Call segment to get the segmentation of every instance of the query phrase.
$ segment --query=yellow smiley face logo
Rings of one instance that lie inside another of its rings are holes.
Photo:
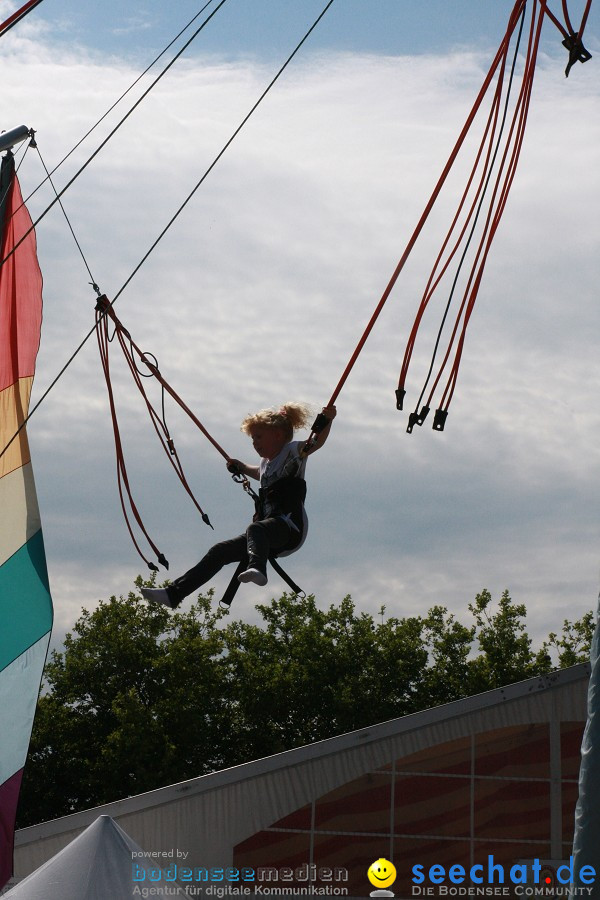
[[[396,870],[393,864],[384,858],[380,858],[371,864],[368,870],[368,878],[372,885],[378,888],[387,888],[396,880]]]

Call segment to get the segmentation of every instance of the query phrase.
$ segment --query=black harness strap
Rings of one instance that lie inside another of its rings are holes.
[[[247,566],[246,562],[240,562],[237,567],[233,575],[227,588],[220,601],[220,605],[228,607],[230,606],[240,586],[240,582],[238,580],[238,576],[244,571]]]
[[[302,590],[282,568],[276,560],[277,559],[273,556],[268,559],[273,568],[286,584],[290,587],[294,594],[300,594],[304,593]]]
[[[228,607],[230,606],[240,586],[240,582],[238,581],[238,577],[247,567],[247,562],[240,562],[237,567],[233,575],[227,588],[220,601],[220,605]],[[276,572],[295,594],[303,594],[303,591],[283,569],[276,560],[274,556],[269,557],[270,564]]]

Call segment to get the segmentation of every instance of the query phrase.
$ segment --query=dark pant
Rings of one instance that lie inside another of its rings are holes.
[[[255,563],[266,565],[269,556],[290,548],[296,545],[298,535],[283,518],[268,518],[250,524],[245,533],[235,538],[218,543],[212,547],[197,565],[175,580],[169,589],[175,600],[179,601],[200,588],[226,565],[234,562]]]

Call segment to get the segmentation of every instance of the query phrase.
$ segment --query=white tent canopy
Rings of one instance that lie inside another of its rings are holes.
[[[7,900],[110,900],[128,900],[142,894],[134,892],[137,884],[133,880],[134,867],[139,875],[138,888],[158,886],[150,877],[150,871],[161,867],[161,861],[138,855],[142,853],[141,849],[110,816],[101,815],[84,831],[63,849],[15,886],[6,894]],[[169,896],[186,897],[185,893],[174,883],[169,882]],[[148,876],[141,881],[142,871]]]

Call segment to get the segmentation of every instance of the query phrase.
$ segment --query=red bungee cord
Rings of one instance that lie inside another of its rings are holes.
[[[433,267],[407,343],[396,395],[398,408],[402,408],[407,374],[420,324],[425,310],[455,255],[462,250],[424,385],[414,411],[409,415],[408,432],[412,431],[415,424],[422,425],[431,407],[434,394],[441,379],[456,341],[455,355],[442,396],[434,417],[433,429],[443,430],[457,380],[467,329],[480,286],[491,246],[502,217],[515,175],[524,137],[542,28],[546,15],[559,25],[560,31],[569,39],[562,42],[571,53],[566,75],[575,61],[586,62],[590,57],[580,41],[592,1],[587,2],[579,31],[574,34],[565,1],[563,0],[566,28],[548,11],[547,0],[535,0],[532,10],[529,37],[520,92],[512,114],[512,119],[506,140],[503,134],[526,6],[516,4],[510,18],[506,36],[510,37],[517,27],[519,17],[521,23],[504,103],[506,112],[498,129],[498,115],[504,90],[508,44],[505,40],[501,46],[504,53],[492,102],[492,107],[468,182],[449,230]],[[455,288],[483,207],[493,170],[502,147],[495,183],[487,204],[487,214],[480,235],[478,245],[444,357],[427,398],[422,405]],[[464,223],[452,249],[442,265],[442,260],[455,231],[480,165],[481,173],[476,190]]]
[[[397,404],[400,409],[406,392],[404,386],[418,331],[425,310],[455,256],[462,247],[462,252],[454,279],[451,293],[452,297],[485,196],[493,167],[503,123],[499,125],[499,120],[510,37],[524,14],[525,5],[514,9],[507,32],[508,40],[503,42],[502,57],[490,112],[467,184],[450,228],[435,262],[410,334],[402,366],[397,393]],[[409,417],[409,433],[415,424],[422,424],[429,411],[431,398],[421,407],[422,398],[432,370],[443,327],[449,310],[449,301],[442,320],[426,381],[415,410]],[[446,260],[437,275],[438,268],[468,199],[471,187],[474,182],[482,159],[483,164],[475,192],[458,237]],[[458,319],[441,369],[445,366],[458,324]],[[469,224],[471,228],[468,235]],[[439,374],[434,387],[439,379]]]
[[[443,361],[425,404],[419,411],[415,410],[409,417],[409,432],[414,424],[422,424],[430,408],[433,396],[448,361],[462,319],[462,327],[452,368],[441,402],[435,414],[433,426],[435,430],[443,430],[450,401],[454,391],[467,328],[481,282],[491,244],[505,207],[508,194],[515,173],[524,134],[525,124],[530,97],[542,16],[536,21],[533,17],[524,76],[519,97],[514,110],[512,122],[505,144],[494,187],[488,205],[488,209],[479,244]],[[490,168],[484,171],[486,189],[489,184],[494,164],[501,146],[504,118],[496,139],[494,131],[490,134],[487,160],[491,160]],[[473,225],[461,261],[463,261],[485,199],[485,189],[480,196],[476,213],[473,217]],[[494,100],[496,110],[498,110],[503,84],[499,81]],[[456,284],[460,270],[459,265],[453,288]],[[496,146],[491,156],[493,141]],[[417,406],[419,406],[423,395],[423,390]],[[431,293],[426,298],[427,303]]]
[[[405,383],[419,328],[426,308],[456,256],[461,252],[448,303],[443,315],[428,374],[415,410],[409,416],[408,432],[417,424],[422,424],[429,411],[432,398],[456,341],[454,360],[433,424],[434,430],[443,430],[450,402],[454,393],[468,325],[479,289],[491,245],[501,219],[515,174],[524,135],[543,20],[547,15],[564,37],[563,44],[569,52],[569,62],[565,71],[567,77],[574,62],[587,62],[591,57],[581,41],[593,0],[587,0],[579,29],[575,32],[571,23],[566,0],[561,0],[565,25],[548,9],[547,0],[533,0],[529,41],[521,87],[502,154],[502,139],[527,0],[516,0],[510,15],[506,31],[469,115],[430,198],[382,295],[327,404],[334,405],[362,350],[414,246],[444,185],[493,81],[497,77],[491,108],[467,184],[448,232],[436,259],[408,338],[396,393],[396,407],[402,410],[406,392]],[[452,297],[487,194],[492,174],[499,155],[500,161],[477,251],[443,361],[425,404],[421,405],[431,374]],[[506,94],[504,89],[509,49],[518,27],[518,38]],[[328,421],[320,414],[313,424],[307,447]],[[505,109],[500,122],[500,112],[503,96]],[[465,221],[458,225],[466,209]]]
[[[427,204],[385,289],[343,373],[326,406],[334,405],[362,350],[384,306],[402,271],[444,185],[469,132],[475,118],[491,84],[498,67],[503,64],[511,38],[527,0],[517,0],[509,18],[509,25],[467,119]],[[326,420],[319,415],[313,424],[309,444],[313,441],[315,436],[324,427]],[[400,388],[396,393],[398,409],[402,408],[403,395]],[[412,344],[418,327],[417,322],[413,328]]]
[[[573,31],[566,0],[562,0],[564,26],[548,8],[547,0],[533,0],[529,38],[521,86],[506,139],[504,135],[511,90],[528,0],[516,0],[510,15],[506,31],[469,115],[430,198],[386,287],[327,405],[334,405],[412,250],[446,181],[492,83],[496,77],[491,106],[467,184],[430,275],[407,342],[396,394],[396,408],[402,409],[406,393],[405,384],[421,320],[428,305],[456,257],[460,254],[448,302],[443,315],[428,374],[416,407],[409,417],[408,432],[417,424],[422,424],[429,411],[432,399],[455,344],[454,358],[433,425],[435,430],[443,430],[456,383],[468,325],[481,283],[492,242],[498,228],[515,175],[524,136],[543,21],[547,15],[564,37],[563,44],[569,51],[569,61],[565,73],[567,77],[574,62],[587,62],[591,57],[581,42],[592,0],[587,0],[578,32]],[[487,211],[460,305],[443,360],[426,402],[421,405],[430,377],[453,295],[485,202]],[[312,427],[309,445],[328,421],[320,414]],[[518,33],[510,74],[506,85],[508,55],[518,28]],[[488,192],[494,170],[497,174],[488,200]]]
[[[186,479],[183,468],[165,420],[164,405],[164,391],[172,397],[226,460],[230,460],[229,456],[215,440],[160,373],[156,359],[150,354],[141,351],[116,315],[110,301],[103,295],[98,300],[96,307],[96,330],[102,366],[107,388],[115,441],[118,487],[123,514],[133,543],[138,553],[151,570],[157,570],[157,566],[146,558],[136,539],[129,516],[128,507],[159,563],[168,569],[168,562],[151,538],[143,522],[133,498],[125,464],[122,444],[111,380],[109,358],[109,345],[116,337],[136,385],[144,400],[151,420],[161,444],[182,485],[198,510],[204,522],[212,528],[209,518],[196,499]],[[154,377],[160,383],[163,393],[162,415],[159,415],[148,397],[142,379],[142,375]],[[143,374],[138,367],[138,361],[149,370]],[[115,329],[109,338],[109,318]]]
[[[29,0],[25,4],[13,13],[4,21],[0,25],[0,37],[8,31],[22,19],[38,5],[43,1],[41,0]]]

